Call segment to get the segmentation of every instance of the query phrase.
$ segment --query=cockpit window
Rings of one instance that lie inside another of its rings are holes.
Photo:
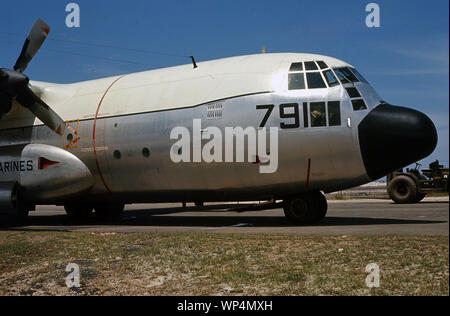
[[[360,98],[361,96],[357,88],[353,87],[350,87],[346,88],[346,90],[348,94],[351,99],[356,98]]]
[[[319,127],[326,126],[326,117],[325,106],[325,102],[311,102],[310,105],[310,115],[311,127]]]
[[[309,61],[311,62],[305,62],[305,69],[308,71],[314,70],[318,70],[318,68],[315,62],[313,61]]]
[[[302,73],[292,73],[294,74],[289,74],[288,87],[289,90],[298,90],[305,89],[305,83],[304,74]]]
[[[323,74],[325,78],[326,79],[329,86],[332,87],[339,85],[339,81],[337,80],[335,76],[331,70],[327,70],[323,72]]]
[[[317,61],[318,66],[319,64],[320,69],[324,69],[328,68],[327,64],[325,62],[321,61]]]
[[[310,89],[327,88],[327,87],[321,76],[320,72],[312,72],[310,73],[306,73],[308,84],[308,88]]]
[[[355,100],[351,100],[354,111],[367,110],[367,106],[364,100],[362,99],[359,99]]]
[[[289,68],[288,83],[288,90],[316,89],[339,86],[339,84],[346,84],[358,82],[362,82],[367,83],[363,76],[355,69],[350,67],[331,68],[323,61],[319,60],[319,61],[293,62]]]
[[[359,82],[358,78],[351,72],[349,68],[345,67],[341,68],[338,68],[334,69],[335,72],[342,84],[354,82]]]
[[[303,71],[303,63],[301,62],[297,62],[299,63],[293,63],[290,68],[289,70],[290,72],[299,71]]]
[[[332,101],[328,102],[328,110],[329,126],[341,126],[341,118],[340,105],[340,101]]]
[[[368,83],[368,81],[354,68],[350,68],[350,69],[354,74],[361,82],[369,84]]]

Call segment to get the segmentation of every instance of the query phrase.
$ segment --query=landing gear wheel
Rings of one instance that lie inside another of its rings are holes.
[[[318,191],[299,196],[285,201],[284,212],[289,221],[298,224],[311,224],[320,222],[326,215],[328,206],[326,199],[322,193]]]
[[[20,205],[20,204],[16,206],[16,218],[18,222],[19,223],[23,223],[27,222],[29,214],[29,210],[30,211],[28,207],[24,205]]]
[[[92,206],[80,203],[73,203],[69,204],[66,204],[64,207],[67,214],[68,215],[75,218],[79,218],[82,219],[87,218],[91,216],[93,211],[93,207]]]
[[[307,216],[309,207],[307,202],[305,198],[296,198],[285,201],[284,210],[285,215],[289,221],[298,224],[305,223],[306,221]]]
[[[398,176],[391,181],[388,186],[388,193],[390,197],[395,203],[400,204],[416,203],[422,199],[418,200],[420,198],[415,181],[411,178],[407,176]]]
[[[116,204],[107,204],[95,207],[95,215],[101,218],[105,218],[109,217],[116,218],[120,217],[123,213],[126,204],[120,203]]]
[[[315,215],[314,220],[315,222],[319,222],[323,220],[326,216],[328,209],[328,204],[326,198],[320,191],[313,192],[310,196],[313,200],[315,204]]]
[[[25,203],[24,202],[21,198],[21,192],[16,185],[16,188],[13,190],[12,199],[16,216],[16,219],[19,224],[24,223],[28,220],[29,212],[31,208],[30,206]]]

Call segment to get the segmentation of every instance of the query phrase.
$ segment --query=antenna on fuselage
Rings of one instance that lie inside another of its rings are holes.
[[[190,57],[192,61],[194,70],[196,68],[198,68],[198,67],[195,60],[194,56],[190,56]]]

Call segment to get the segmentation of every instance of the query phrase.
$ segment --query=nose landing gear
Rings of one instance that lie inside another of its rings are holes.
[[[327,201],[325,197],[322,193],[318,191],[311,192],[305,193],[296,197],[291,198],[284,201],[284,211],[285,215],[290,222],[297,224],[312,224],[320,222],[326,216],[328,208]]]

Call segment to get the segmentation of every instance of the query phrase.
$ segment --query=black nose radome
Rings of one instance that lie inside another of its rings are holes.
[[[378,179],[394,171],[404,167],[428,156],[433,152],[436,147],[438,139],[436,128],[430,118],[418,111],[403,107],[399,107],[386,104],[381,104],[369,113],[359,125],[359,139],[362,156],[368,176],[374,180]]]

